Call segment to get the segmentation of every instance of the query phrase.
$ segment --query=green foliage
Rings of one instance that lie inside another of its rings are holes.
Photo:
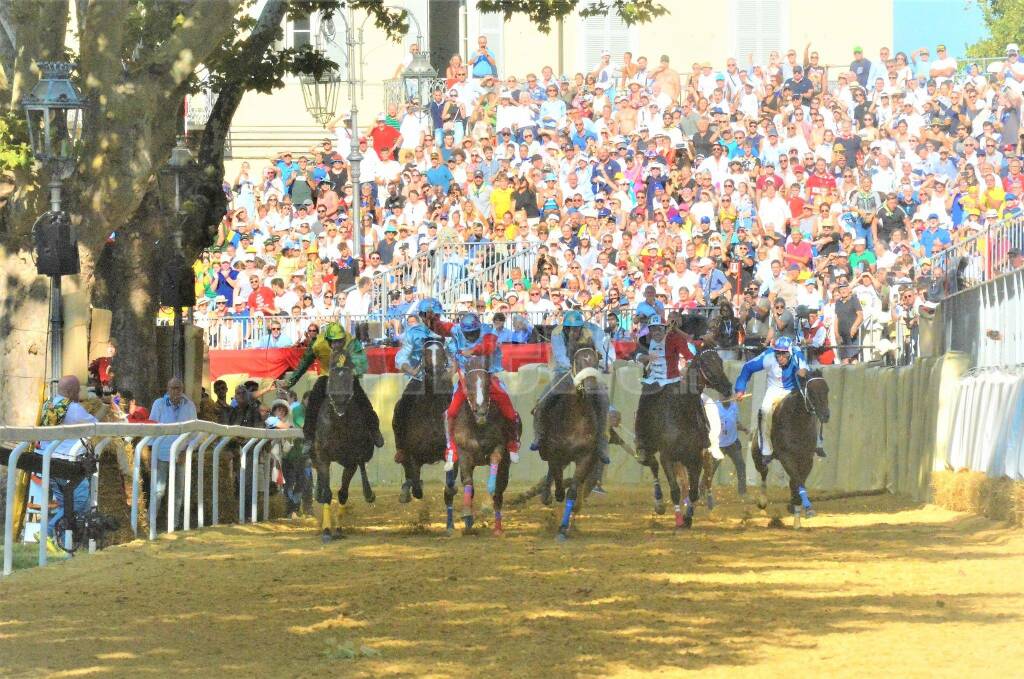
[[[1019,43],[1024,41],[1024,3],[1019,0],[976,0],[982,12],[984,20],[989,32],[989,37],[968,47],[967,56],[978,58],[1002,56],[1005,52],[1006,45],[1013,42]]]
[[[0,112],[0,171],[11,171],[28,168],[31,164],[30,159],[30,152],[25,129],[26,124],[17,108]]]
[[[524,14],[537,26],[538,30],[545,33],[549,32],[552,23],[571,14],[582,5],[580,12],[582,16],[599,16],[614,12],[628,25],[648,22],[670,12],[665,6],[655,0],[478,0],[477,7],[481,12],[502,13],[507,21],[515,14]]]

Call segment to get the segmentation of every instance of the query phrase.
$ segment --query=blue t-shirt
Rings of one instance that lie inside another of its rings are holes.
[[[739,411],[737,401],[731,401],[725,405],[720,401],[716,403],[719,413],[721,424],[721,430],[719,440],[719,447],[722,448],[734,444],[738,439],[738,417]]]
[[[233,306],[234,289],[226,279],[237,280],[239,273],[237,270],[231,269],[226,277],[223,272],[218,271],[217,276],[217,280],[216,293],[225,297],[227,302],[228,307]]]
[[[447,194],[449,190],[450,185],[454,178],[449,169],[444,164],[437,167],[428,169],[426,175],[428,182],[433,186],[441,187],[443,191]]]

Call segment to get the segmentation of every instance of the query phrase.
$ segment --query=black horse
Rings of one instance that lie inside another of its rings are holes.
[[[651,452],[658,451],[660,462],[668,481],[675,512],[676,529],[691,527],[695,504],[699,498],[701,473],[704,455],[710,444],[708,425],[701,396],[705,387],[710,386],[727,398],[732,392],[732,385],[725,374],[722,360],[712,342],[706,340],[705,345],[689,363],[680,381],[660,388],[656,385],[647,385],[636,415],[635,430]],[[658,462],[653,456],[640,461],[654,473],[656,510],[662,502],[658,479]],[[681,506],[683,485],[687,488],[685,515]]]
[[[473,475],[476,466],[489,465],[488,490],[492,497],[495,520],[493,531],[495,535],[503,534],[502,516],[503,494],[508,484],[510,460],[506,447],[507,424],[499,411],[490,406],[490,377],[487,357],[471,357],[463,377],[467,398],[455,418],[453,425],[454,440],[459,454],[460,479],[463,485],[463,516],[465,532],[472,533],[474,520],[473,511],[474,486]]]
[[[350,363],[338,364],[342,348],[332,351],[330,372],[327,381],[325,402],[319,411],[312,460],[317,473],[317,501],[323,505],[322,528],[322,540],[327,543],[333,538],[343,537],[339,524],[348,498],[349,486],[356,471],[361,471],[365,499],[372,504],[375,499],[365,471],[365,465],[372,458],[374,450],[373,435],[366,424],[372,413],[365,412],[353,395],[355,389],[360,388]],[[338,506],[334,505],[329,483],[331,462],[339,463],[343,468],[342,484],[337,496]]]
[[[397,452],[396,458],[402,460],[405,477],[399,497],[400,503],[409,503],[412,497],[423,499],[423,486],[421,476],[422,466],[443,461],[446,444],[445,427],[445,412],[451,402],[453,390],[447,353],[443,341],[439,339],[428,339],[423,348],[422,377],[412,379],[394,408],[393,423]],[[455,491],[455,470],[446,473],[444,498],[447,512],[447,526],[449,531],[453,530],[453,499]]]
[[[598,355],[593,346],[582,346],[574,352],[571,372],[566,374],[552,387],[553,393],[544,409],[537,414],[543,435],[539,438],[539,456],[548,463],[548,473],[542,493],[546,503],[550,501],[550,484],[554,482],[556,500],[566,502],[558,535],[559,542],[567,539],[571,515],[578,514],[583,500],[592,487],[592,472],[598,461],[598,409],[608,407],[606,398],[602,398],[604,389],[597,378]],[[563,472],[570,462],[576,465],[566,491],[563,482]]]
[[[798,389],[785,397],[779,404],[773,416],[771,438],[774,454],[766,461],[756,444],[751,446],[753,461],[762,479],[761,495],[758,499],[758,505],[763,509],[767,507],[767,478],[768,467],[772,459],[777,459],[782,465],[788,477],[791,495],[788,505],[789,511],[794,514],[794,527],[799,528],[802,511],[808,517],[813,517],[815,513],[804,485],[813,468],[819,423],[827,423],[830,417],[827,383],[819,370],[813,370],[804,377],[798,377]]]

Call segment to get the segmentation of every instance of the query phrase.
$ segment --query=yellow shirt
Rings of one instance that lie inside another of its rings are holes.
[[[490,198],[492,209],[492,216],[496,223],[503,219],[504,214],[512,210],[512,201],[513,189],[509,187],[505,189],[493,188]]]

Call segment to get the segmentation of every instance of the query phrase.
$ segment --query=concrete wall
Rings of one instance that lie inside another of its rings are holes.
[[[825,369],[824,374],[830,388],[831,420],[825,428],[827,459],[817,459],[809,484],[816,490],[851,491],[885,489],[921,500],[928,497],[930,471],[944,465],[959,378],[969,366],[966,356],[951,353],[943,358],[925,358],[907,368],[850,367]],[[525,445],[534,437],[530,411],[551,376],[546,366],[528,365],[518,372],[502,375],[515,405],[524,420],[522,461],[512,469],[513,483],[532,484],[546,472],[546,466]],[[363,384],[381,420],[386,446],[378,452],[368,468],[374,483],[397,484],[402,480],[401,468],[393,462],[394,444],[391,423],[392,410],[405,385],[405,378],[397,374],[364,376]],[[639,391],[639,367],[621,360],[607,380],[613,403],[621,413],[626,437],[630,439]],[[605,479],[618,483],[650,483],[650,475],[621,447],[612,446],[612,463],[606,470]],[[756,407],[764,391],[763,374],[756,375],[750,390],[754,397],[742,401],[740,421],[752,432],[756,421]],[[443,476],[439,465],[425,470],[425,478],[435,482]],[[314,377],[306,375],[296,388],[301,395],[313,385]],[[731,464],[725,463],[718,482],[730,483]],[[738,375],[740,364],[734,361],[726,365],[730,377]],[[244,376],[224,376],[231,390]],[[784,483],[781,473],[772,472],[770,482]],[[755,480],[751,463],[748,480]]]

